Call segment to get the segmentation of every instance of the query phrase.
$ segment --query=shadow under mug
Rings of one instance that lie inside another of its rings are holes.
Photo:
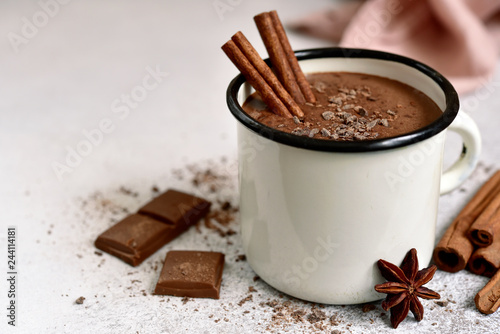
[[[251,267],[262,279],[275,288],[292,296],[314,302],[330,304],[348,304],[363,303],[380,299],[384,296],[374,291],[374,285],[384,281],[376,265],[378,258],[399,264],[410,248],[416,248],[421,267],[430,262],[434,245],[439,195],[454,189],[470,175],[477,164],[481,143],[478,128],[470,117],[459,111],[459,101],[455,89],[442,75],[424,64],[408,58],[384,52],[368,50],[339,48],[300,50],[296,54],[304,73],[337,71],[363,73],[387,77],[407,84],[425,93],[439,106],[443,113],[437,120],[422,129],[396,137],[367,141],[344,142],[301,137],[270,128],[254,120],[242,110],[241,105],[253,90],[240,74],[230,84],[227,91],[227,102],[231,113],[237,118],[241,232],[244,251]],[[445,130],[455,131],[461,136],[464,144],[461,156],[446,172],[442,172]]]

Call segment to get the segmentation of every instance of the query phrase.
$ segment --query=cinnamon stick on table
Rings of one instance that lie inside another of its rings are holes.
[[[500,238],[500,185],[498,185],[495,197],[472,225],[468,231],[469,237],[473,243],[480,247],[485,247],[491,245],[495,240]]]
[[[494,276],[490,280],[477,294],[474,298],[477,309],[481,312],[485,314],[490,314],[495,312],[499,308],[500,304],[500,270],[498,270]]]
[[[486,247],[482,247],[475,250],[471,256],[469,260],[468,268],[472,273],[488,277],[492,277],[500,268],[500,238],[496,238],[494,242],[490,245]]]
[[[222,49],[256,91],[260,94],[262,99],[273,112],[279,115],[290,118],[293,116],[266,81],[233,41],[230,40],[222,46]]]
[[[299,106],[281,84],[273,72],[260,56],[247,39],[242,32],[238,31],[231,39],[238,47],[250,62],[257,70],[266,81],[283,103],[292,114],[298,117],[303,117],[304,114]]]
[[[254,19],[262,39],[264,43],[274,68],[276,69],[277,75],[283,85],[297,103],[302,104],[306,102],[301,90],[297,82],[288,60],[286,56],[274,26],[270,15],[268,12],[264,12],[255,16]]]
[[[500,171],[498,171],[485,183],[466,206],[462,210],[449,227],[435,248],[433,255],[433,259],[437,266],[442,270],[450,272],[456,272],[465,268],[474,250],[474,246],[468,237],[468,231],[470,227],[486,208],[494,199],[500,191]]]

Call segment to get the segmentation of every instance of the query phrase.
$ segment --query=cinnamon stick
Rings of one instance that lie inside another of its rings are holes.
[[[285,88],[287,90],[297,103],[302,104],[306,102],[304,97],[296,81],[295,76],[286,57],[286,56],[273,24],[270,14],[268,12],[264,12],[255,16],[254,19],[262,39],[269,55],[271,62],[276,70],[279,79]]]
[[[239,31],[231,37],[233,41],[266,81],[283,103],[292,114],[298,117],[304,117],[304,114],[299,106],[285,89],[273,72],[260,56],[241,31]]]
[[[496,239],[492,244],[486,247],[482,247],[475,250],[470,259],[468,267],[471,272],[476,274],[481,275],[488,277],[492,277],[495,273],[500,267],[500,240]]]
[[[500,238],[500,182],[499,180],[497,186],[493,195],[494,197],[478,218],[472,225],[468,231],[469,237],[473,243],[480,247],[485,247],[491,245],[494,241],[496,234],[496,238]],[[499,170],[495,175],[500,174]]]
[[[490,314],[495,312],[499,308],[500,304],[500,270],[498,270],[494,276],[490,280],[477,294],[474,299],[477,309],[481,312],[485,314]]]
[[[437,266],[442,270],[450,272],[456,272],[465,268],[474,250],[474,246],[468,236],[468,231],[473,223],[493,200],[497,192],[497,188],[500,181],[500,171],[493,175],[479,190],[470,201],[462,210],[449,227],[435,248],[433,254],[433,259]]]
[[[249,83],[260,94],[262,99],[273,112],[279,115],[290,118],[293,117],[286,107],[266,81],[250,62],[238,47],[231,39],[222,46],[222,49],[233,63],[244,76]]]
[[[307,102],[314,103],[316,102],[316,98],[304,74],[301,69],[297,59],[289,41],[283,26],[275,9],[269,12],[272,22],[280,42],[289,64],[294,74],[301,91],[305,98]]]

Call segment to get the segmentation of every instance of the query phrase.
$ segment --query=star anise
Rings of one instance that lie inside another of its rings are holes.
[[[418,271],[418,266],[417,251],[413,247],[406,255],[400,267],[381,259],[377,263],[382,276],[389,282],[375,285],[375,291],[387,294],[386,298],[382,303],[382,308],[386,311],[390,309],[391,313],[391,323],[394,329],[405,319],[410,309],[417,321],[422,321],[424,310],[422,305],[418,298],[419,297],[426,299],[440,299],[440,294],[422,286],[431,280],[437,268],[434,264],[428,268]]]

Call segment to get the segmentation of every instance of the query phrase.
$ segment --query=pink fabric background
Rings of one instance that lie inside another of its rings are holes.
[[[469,92],[482,86],[490,80],[496,66],[500,48],[500,0],[375,0],[361,1],[347,1],[333,8],[309,15],[289,25],[293,29],[318,37],[328,39],[345,47],[363,48],[381,50],[403,55],[416,59],[436,69],[450,80],[460,94]]]

